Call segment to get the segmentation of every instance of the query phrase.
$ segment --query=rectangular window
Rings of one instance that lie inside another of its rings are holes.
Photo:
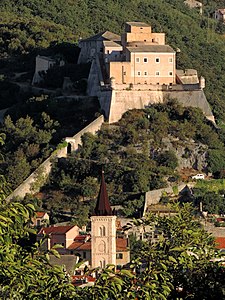
[[[86,259],[86,252],[83,252],[83,258]]]
[[[173,58],[169,58],[169,63],[172,63],[173,62]]]
[[[141,76],[141,71],[137,71],[137,76]]]
[[[145,64],[146,63],[148,62],[148,58],[145,57],[143,60]]]
[[[173,74],[173,72],[169,72],[169,76],[172,76]]]
[[[123,259],[123,254],[121,253],[117,253],[116,255],[116,259]]]
[[[155,76],[160,76],[160,72],[158,71],[157,70],[155,74],[157,75]]]
[[[156,63],[160,63],[160,58],[157,58],[155,59]]]
[[[144,76],[148,76],[148,72],[146,71],[144,71]]]
[[[139,63],[140,62],[140,58],[138,56],[136,59],[136,63]]]

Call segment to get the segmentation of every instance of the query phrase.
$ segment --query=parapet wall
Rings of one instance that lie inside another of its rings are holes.
[[[145,195],[145,202],[144,211],[143,215],[145,215],[146,211],[149,206],[154,205],[159,203],[160,199],[164,193],[170,194],[174,194],[173,188],[172,187],[168,187],[166,188],[158,189],[146,192]],[[184,184],[182,184],[177,187],[179,193],[186,185]]]
[[[29,177],[10,194],[6,199],[6,202],[15,197],[20,197],[22,198],[28,193],[32,194],[38,192],[43,184],[45,183],[51,170],[52,166],[52,161],[56,159],[56,158],[67,157],[67,144],[64,147],[53,152],[50,157],[45,160]],[[102,115],[96,119],[83,129],[71,138],[64,139],[69,143],[71,143],[71,151],[76,151],[81,143],[81,137],[84,133],[89,132],[95,134],[101,127],[104,122],[104,118]]]
[[[65,140],[67,143],[71,144],[71,151],[75,151],[77,150],[79,145],[83,145],[82,144],[81,138],[83,134],[88,132],[94,134],[99,130],[104,122],[104,116],[102,115],[100,116],[88,125],[87,126],[72,137],[66,137]]]

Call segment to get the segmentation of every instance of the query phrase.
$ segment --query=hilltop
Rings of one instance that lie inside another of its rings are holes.
[[[203,1],[203,16],[200,16],[197,11],[188,9],[184,4],[182,0],[164,1],[123,1],[122,4],[118,1],[103,1],[99,0],[91,1],[86,0],[82,1],[42,1],[38,0],[28,1],[22,0],[12,5],[12,1],[8,0],[3,0],[0,5],[3,12],[0,16],[1,24],[0,36],[3,42],[0,44],[3,61],[2,59],[0,66],[10,68],[13,70],[14,66],[7,64],[6,60],[16,58],[22,54],[24,58],[25,63],[28,59],[26,54],[32,54],[29,59],[33,59],[39,49],[46,48],[52,43],[71,42],[76,44],[81,37],[84,38],[96,33],[107,30],[117,33],[121,33],[125,21],[130,20],[140,20],[149,23],[155,31],[161,32],[165,32],[168,38],[168,43],[176,49],[178,48],[182,51],[178,55],[178,68],[192,68],[197,69],[200,76],[203,75],[206,79],[206,96],[213,109],[213,113],[218,120],[225,121],[225,107],[224,94],[225,80],[224,63],[225,49],[224,38],[221,34],[225,28],[207,17],[212,16],[215,8],[224,7],[225,5],[224,1],[207,1]],[[24,68],[24,64],[19,63],[19,68]],[[31,64],[27,64],[28,69]]]

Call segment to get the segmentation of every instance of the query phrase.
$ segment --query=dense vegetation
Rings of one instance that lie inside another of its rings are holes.
[[[71,283],[70,279],[64,271],[62,266],[52,266],[49,261],[49,254],[58,255],[54,248],[47,253],[40,254],[38,249],[39,243],[32,242],[32,235],[34,238],[34,230],[30,227],[31,219],[34,214],[34,208],[29,204],[25,206],[18,203],[7,203],[1,200],[0,205],[0,241],[0,251],[1,255],[0,266],[0,298],[5,299],[49,299],[53,300],[92,299],[113,299],[117,300],[130,299],[156,300],[177,299],[223,299],[225,290],[224,273],[224,267],[218,262],[210,261],[217,256],[212,238],[207,234],[196,220],[190,207],[176,208],[177,215],[173,217],[156,217],[151,215],[146,219],[135,222],[135,226],[153,226],[157,228],[160,239],[154,244],[149,241],[139,243],[138,250],[134,259],[128,270],[122,270],[115,273],[110,265],[103,271],[96,281],[94,286],[81,288],[74,287]],[[87,274],[93,270],[86,270]]]
[[[97,194],[99,173],[102,167],[104,168],[111,204],[123,205],[123,213],[127,216],[139,216],[143,205],[143,193],[149,190],[164,187],[169,183],[164,179],[175,182],[179,182],[179,175],[177,171],[178,161],[175,150],[178,144],[184,146],[186,158],[190,154],[185,143],[192,138],[198,146],[199,142],[208,148],[208,171],[214,170],[216,175],[223,176],[224,162],[223,156],[225,152],[224,147],[223,130],[215,129],[204,117],[200,109],[181,107],[175,100],[165,104],[156,104],[144,110],[135,110],[127,112],[117,124],[105,125],[96,136],[88,133],[83,135],[82,140],[83,144],[77,152],[66,159],[61,159],[53,166],[48,185],[42,189],[45,195],[42,205],[49,210],[60,211],[72,211],[75,221],[81,214],[87,217],[92,211]],[[213,160],[215,151],[220,154],[220,162],[214,165]],[[167,146],[168,140],[173,142],[173,148],[168,150]]]
[[[5,143],[1,150],[5,160],[0,163],[1,174],[4,174],[11,188],[14,189],[28,177],[32,171],[36,169],[44,159],[48,158],[53,151],[64,137],[73,135],[84,127],[94,119],[96,110],[98,110],[98,103],[96,99],[87,99],[84,104],[82,99],[72,100],[63,98],[59,99],[44,96],[40,97],[32,97],[23,103],[20,102],[9,110],[9,114],[5,119],[0,128],[0,133],[5,135]]]

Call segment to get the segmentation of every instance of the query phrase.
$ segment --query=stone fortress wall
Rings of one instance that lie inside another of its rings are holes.
[[[65,138],[65,142],[69,143],[60,149],[54,151],[33,173],[20,185],[6,198],[6,202],[13,198],[18,197],[24,197],[28,193],[33,193],[38,192],[40,188],[46,181],[51,170],[52,166],[52,161],[58,158],[67,157],[68,149],[71,151],[76,151],[81,144],[81,136],[85,133],[89,132],[95,134],[101,127],[104,122],[104,116],[102,115],[96,119],[79,132],[72,137]]]
[[[101,72],[99,72],[98,63],[98,58],[96,57],[92,64],[88,80],[88,87],[87,94],[90,96],[97,96],[99,100],[102,111],[110,124],[118,121],[126,111],[133,109],[143,109],[152,104],[165,102],[169,99],[175,99],[182,105],[186,107],[197,107],[201,109],[207,118],[215,124],[215,120],[209,104],[205,96],[201,82],[198,84],[178,84],[170,86],[171,85],[143,85],[139,84],[133,85],[121,85],[112,83],[110,84],[105,84],[101,79]]]

